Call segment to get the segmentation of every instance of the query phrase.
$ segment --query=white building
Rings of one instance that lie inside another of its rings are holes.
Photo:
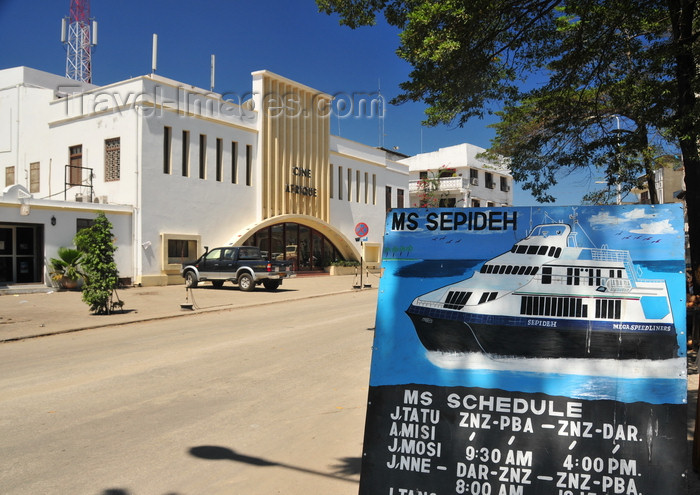
[[[493,161],[481,156],[486,150],[477,146],[466,143],[440,149],[434,152],[423,153],[403,159],[401,162],[409,166],[409,201],[411,207],[426,206],[461,207],[478,207],[511,206],[513,202],[513,178],[505,163],[505,159]]]
[[[331,96],[267,71],[254,72],[250,99],[241,101],[152,74],[98,87],[24,67],[0,70],[0,168],[4,173],[4,189],[0,189],[0,282],[48,282],[47,259],[54,257],[59,246],[71,246],[74,234],[103,210],[114,226],[119,276],[144,285],[183,283],[179,273],[180,262],[198,257],[206,246],[256,244],[271,258],[293,257],[298,271],[319,270],[337,259],[360,259],[378,262],[386,211],[401,204],[408,185],[408,165],[398,161],[402,156],[330,135]]]

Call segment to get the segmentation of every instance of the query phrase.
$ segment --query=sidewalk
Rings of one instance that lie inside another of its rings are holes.
[[[64,291],[37,292],[0,295],[0,342],[13,341],[48,335],[137,322],[176,317],[211,311],[220,311],[249,306],[264,305],[276,302],[305,299],[358,290],[352,287],[357,283],[354,276],[337,276],[320,275],[316,276],[300,276],[285,281],[277,291],[269,292],[260,287],[251,292],[240,291],[237,286],[228,283],[221,289],[216,289],[206,283],[188,292],[183,285],[159,287],[134,287],[117,291],[119,298],[124,301],[123,310],[110,315],[93,315],[86,304],[82,301],[80,292]],[[372,286],[361,290],[377,290],[379,282],[379,277],[372,276],[362,284]],[[194,309],[183,309],[180,305],[191,304]]]

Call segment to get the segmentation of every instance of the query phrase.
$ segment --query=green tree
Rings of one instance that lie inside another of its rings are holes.
[[[678,147],[684,163],[691,257],[696,283],[700,278],[700,158],[698,151],[700,116],[696,100],[700,90],[698,71],[698,33],[700,6],[696,0],[574,0],[567,2],[536,0],[317,0],[320,12],[340,14],[340,23],[353,27],[375,24],[377,14],[402,30],[397,54],[413,66],[409,80],[401,84],[403,92],[391,102],[421,101],[427,103],[426,124],[454,123],[462,125],[472,118],[495,112],[501,117],[492,151],[510,157],[513,176],[540,201],[553,201],[548,189],[566,172],[587,167],[595,178],[604,175],[609,183],[629,189],[640,175],[645,177],[653,195],[652,174],[669,143]]]
[[[79,231],[74,238],[75,245],[83,254],[81,264],[85,277],[85,283],[83,287],[82,300],[90,306],[90,310],[97,314],[110,314],[113,308],[123,304],[119,299],[116,304],[113,299],[118,283],[118,273],[114,255],[116,248],[113,242],[112,225],[106,217],[104,213],[100,212],[92,226]]]

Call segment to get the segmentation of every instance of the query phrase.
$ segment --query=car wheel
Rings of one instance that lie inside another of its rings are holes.
[[[193,288],[197,287],[198,283],[197,277],[196,276],[194,272],[190,270],[186,272],[185,277],[185,284],[187,288]]]
[[[267,280],[263,282],[265,289],[269,291],[273,291],[277,289],[281,284],[282,283],[278,280]]]
[[[223,286],[224,282],[225,281],[219,280],[213,280],[212,283],[213,287],[217,289],[219,289]]]
[[[249,274],[241,274],[238,278],[238,282],[239,288],[243,291],[251,291],[255,289],[255,284],[252,278]]]

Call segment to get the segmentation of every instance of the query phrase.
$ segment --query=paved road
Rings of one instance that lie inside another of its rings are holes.
[[[175,318],[0,344],[0,491],[4,494],[184,495],[189,494],[357,494],[376,300],[376,290],[347,292],[326,297]]]

